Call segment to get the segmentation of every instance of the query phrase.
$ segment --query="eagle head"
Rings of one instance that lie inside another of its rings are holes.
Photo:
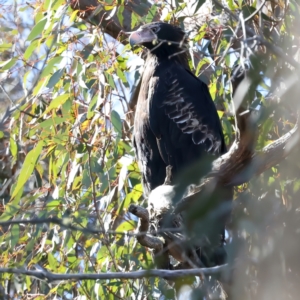
[[[153,54],[160,53],[164,53],[171,54],[171,52],[178,52],[184,48],[187,41],[185,32],[179,27],[163,22],[155,22],[141,26],[137,31],[132,32],[129,38],[129,42],[131,46],[137,45],[141,45],[149,49]]]

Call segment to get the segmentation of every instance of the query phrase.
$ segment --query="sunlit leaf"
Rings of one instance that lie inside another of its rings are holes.
[[[34,88],[33,93],[33,95],[37,95],[40,92],[46,87],[48,82],[50,78],[50,75],[49,75],[47,76],[46,76],[40,79],[38,83]]]
[[[21,188],[25,185],[32,173],[39,157],[42,151],[44,143],[44,141],[39,141],[35,148],[34,148],[29,152],[27,154],[23,164],[19,175],[17,180],[17,184],[12,193],[11,198],[13,198],[17,195]]]
[[[25,60],[29,59],[33,52],[33,51],[37,50],[37,46],[39,43],[39,41],[37,40],[34,41],[33,40],[27,48],[23,56]]]
[[[27,41],[31,41],[39,35],[41,34],[44,29],[47,22],[47,18],[40,20],[33,28],[30,33],[28,37],[27,36]]]
[[[12,43],[0,43],[0,52],[5,51],[11,49],[12,45]]]
[[[133,12],[132,11],[131,18],[131,29],[133,29],[139,21],[139,16]]]
[[[16,141],[15,142],[14,138],[10,137],[10,151],[13,157],[16,158],[17,156],[18,151],[18,147]]]
[[[46,114],[52,110],[52,109],[56,109],[66,102],[69,98],[70,97],[69,94],[64,94],[59,96],[58,96],[53,100],[52,100],[50,104],[45,111],[44,114]]]
[[[74,10],[71,15],[70,17],[70,21],[71,23],[74,22],[75,18],[76,18],[79,11],[78,10]]]
[[[10,59],[8,61],[4,61],[0,62],[0,66],[1,70],[7,70],[14,66],[16,63],[18,59],[17,58],[14,58]]]
[[[52,71],[53,72],[55,65],[59,64],[62,60],[64,58],[60,56],[56,56],[58,57],[55,57],[49,60],[47,64],[43,70],[41,76],[41,77],[49,75]]]
[[[49,265],[52,270],[56,270],[58,263],[57,259],[55,259],[54,255],[52,253],[48,253],[48,259]]]
[[[148,12],[148,13],[145,18],[145,22],[148,23],[152,22],[152,21],[156,15],[157,10],[157,6],[156,5],[152,5],[152,6]]]

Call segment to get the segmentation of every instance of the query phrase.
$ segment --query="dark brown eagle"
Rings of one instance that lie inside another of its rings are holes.
[[[143,189],[146,196],[155,188],[163,184],[166,176],[166,166],[172,166],[172,175],[176,176],[181,171],[202,158],[207,154],[220,155],[226,152],[226,148],[220,122],[217,111],[206,84],[199,79],[191,72],[188,62],[187,40],[184,32],[178,27],[162,22],[156,22],[143,26],[131,34],[129,40],[131,45],[142,45],[147,48],[148,52],[136,109],[133,136],[133,142],[136,154],[142,174]]]

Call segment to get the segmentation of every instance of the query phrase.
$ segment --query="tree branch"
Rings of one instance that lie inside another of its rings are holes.
[[[122,13],[123,19],[123,24],[120,24],[118,17],[116,12],[112,17],[108,17],[112,11],[106,11],[103,4],[99,4],[99,0],[71,0],[70,5],[73,10],[78,10],[79,17],[92,24],[103,28],[104,32],[110,35],[116,39],[119,37],[120,33],[130,31],[132,30],[131,25],[132,12],[140,16],[145,16],[151,8],[152,4],[147,1],[142,1],[137,0],[125,1],[125,4],[123,5],[124,9]],[[159,20],[159,14],[156,14],[153,19],[153,21]],[[127,41],[123,42],[127,44]],[[121,8],[119,6],[117,9]]]
[[[34,224],[49,224],[51,223],[59,225],[63,228],[88,234],[105,234],[122,235],[132,237],[137,237],[145,235],[148,231],[140,231],[136,233],[119,231],[109,230],[103,231],[105,230],[76,226],[71,224],[72,219],[70,218],[61,219],[54,217],[49,218],[45,218],[25,219],[19,219],[0,222],[0,227],[4,227],[17,224],[17,225]],[[181,230],[177,228],[167,228],[155,231],[154,234],[159,234],[165,232],[181,232]]]
[[[145,270],[129,272],[115,272],[95,274],[91,273],[72,273],[66,274],[52,273],[38,265],[37,267],[39,271],[35,271],[23,269],[11,268],[0,268],[0,274],[6,273],[15,274],[25,275],[37,278],[37,279],[45,281],[49,283],[56,281],[63,281],[70,280],[74,281],[85,280],[97,280],[120,279],[136,279],[153,277],[168,278],[168,279],[175,278],[181,278],[189,276],[198,276],[219,274],[228,268],[228,264],[220,266],[209,268],[188,269],[176,270]]]

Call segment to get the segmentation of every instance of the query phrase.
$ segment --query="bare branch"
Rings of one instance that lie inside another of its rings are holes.
[[[11,268],[0,268],[0,274],[6,273],[13,274],[17,274],[31,276],[49,283],[57,281],[66,281],[70,280],[74,281],[85,280],[97,280],[120,279],[136,279],[153,277],[168,278],[168,279],[175,278],[181,278],[189,276],[198,276],[219,274],[229,268],[227,264],[219,266],[208,268],[189,269],[175,270],[145,270],[129,272],[115,272],[95,274],[89,273],[73,273],[65,274],[53,273],[46,270],[38,266],[39,271],[35,271],[23,269]]]
[[[119,231],[98,229],[83,227],[76,226],[71,224],[71,218],[60,219],[55,217],[46,218],[24,219],[19,219],[0,222],[0,227],[3,227],[18,224],[16,225],[35,224],[49,224],[51,223],[59,225],[63,228],[88,234],[103,234],[122,235],[132,237],[137,237],[145,235],[148,231],[141,231],[136,233]],[[158,230],[153,233],[158,234],[165,232],[181,232],[181,229],[175,228],[165,228],[162,230]]]

